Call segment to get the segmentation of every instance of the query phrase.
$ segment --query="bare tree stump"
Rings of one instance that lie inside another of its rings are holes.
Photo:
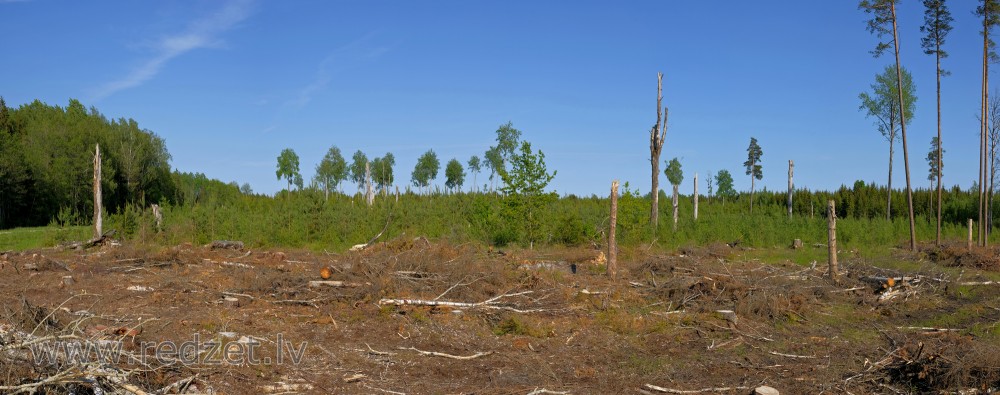
[[[792,249],[799,249],[803,248],[803,243],[801,239],[794,239],[792,245]]]
[[[837,257],[836,234],[836,217],[835,204],[834,200],[829,200],[828,205],[828,237],[829,259],[829,272],[830,278],[837,282],[838,279],[838,266]]]
[[[610,220],[608,238],[608,261],[607,272],[610,278],[616,278],[617,264],[616,228],[617,218],[618,194],[619,180],[613,180],[611,188],[611,197]]]
[[[754,395],[779,395],[779,392],[775,388],[767,386],[761,386],[754,389]]]

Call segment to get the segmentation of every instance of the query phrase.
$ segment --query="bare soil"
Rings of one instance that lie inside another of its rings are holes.
[[[826,278],[825,264],[767,262],[767,252],[732,248],[723,244],[666,252],[625,250],[620,279],[607,279],[597,250],[583,247],[527,251],[430,242],[420,238],[379,243],[361,251],[338,254],[294,251],[216,250],[201,246],[105,246],[84,251],[45,250],[4,253],[0,263],[0,392],[75,393],[120,392],[250,394],[254,393],[475,394],[571,393],[575,394],[662,393],[653,386],[680,391],[714,389],[705,393],[747,394],[762,384],[787,394],[987,393],[1000,387],[1000,285],[961,285],[995,279],[996,251],[965,252],[958,246],[867,259],[847,252],[841,253],[842,272],[839,283]],[[29,342],[54,336],[70,341],[110,340],[124,345],[120,355],[149,355],[145,361],[100,364],[62,359],[47,365],[30,352]],[[200,354],[154,358],[157,345],[197,341],[243,345],[260,343],[251,362],[246,355],[225,359],[206,346]],[[470,303],[474,306],[432,306],[384,303],[383,298]],[[324,268],[337,286],[310,286]],[[899,277],[892,287],[869,278]]]

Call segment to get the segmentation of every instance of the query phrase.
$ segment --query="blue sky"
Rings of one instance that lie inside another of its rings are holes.
[[[373,157],[392,151],[396,158],[396,184],[407,186],[417,156],[432,148],[442,161],[479,155],[494,143],[496,127],[510,120],[545,155],[549,168],[559,170],[550,187],[561,194],[605,194],[613,178],[629,182],[643,192],[649,191],[649,128],[655,121],[656,72],[664,72],[664,102],[671,110],[662,160],[681,157],[687,191],[693,174],[726,169],[734,174],[737,190],[750,189],[742,166],[750,136],[757,137],[763,149],[764,187],[784,189],[787,159],[796,162],[796,186],[827,190],[859,179],[885,184],[888,144],[858,109],[858,93],[867,90],[877,72],[892,62],[891,54],[875,60],[869,52],[878,41],[865,30],[865,16],[852,1],[631,1],[503,1],[199,1],[181,2],[0,0],[0,27],[5,55],[0,63],[0,93],[11,107],[38,100],[63,106],[73,97],[113,118],[129,116],[166,139],[175,169],[251,185],[256,192],[274,193],[286,185],[275,177],[276,158],[284,147],[300,154],[304,179],[312,178],[315,166],[331,145],[338,145],[348,158],[358,148]],[[947,40],[944,67],[954,73],[942,81],[945,184],[969,186],[976,177],[982,43],[971,1],[951,1],[954,28]],[[919,43],[923,12],[919,1],[906,1],[899,9],[902,64],[913,72],[918,98],[916,115],[908,128],[911,174],[915,186],[928,186],[925,157],[936,129],[933,57],[922,53]],[[897,144],[893,186],[903,187],[902,148]],[[444,184],[443,169],[434,184]]]

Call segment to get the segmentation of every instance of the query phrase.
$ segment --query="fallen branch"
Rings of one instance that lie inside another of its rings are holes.
[[[815,356],[799,355],[789,354],[779,353],[774,351],[770,351],[769,354],[790,358],[803,359],[813,359],[818,358]]]
[[[325,281],[315,280],[317,281],[309,281],[308,286],[313,288],[320,287],[348,288],[355,288],[365,286],[370,286],[372,283],[359,283],[340,281],[329,280]]]
[[[697,390],[680,390],[661,387],[650,384],[645,384],[644,387],[648,389],[665,393],[678,394],[696,394],[710,392],[724,392],[740,390],[748,390],[752,387],[723,387],[705,388]]]
[[[931,333],[950,332],[954,332],[961,331],[961,329],[947,328],[925,327],[900,326],[896,329],[905,330],[913,330]]]
[[[554,391],[543,388],[539,389],[537,388],[531,392],[525,395],[532,395],[549,394],[562,395],[569,394],[569,391]]]
[[[381,231],[371,239],[367,242],[362,244],[357,244],[351,247],[348,251],[359,251],[365,249],[373,243],[378,239],[385,233],[389,226],[391,221],[392,215],[391,211],[387,217],[386,223]]]
[[[437,352],[420,350],[414,347],[400,347],[397,349],[404,350],[410,350],[415,351],[422,355],[430,356],[441,357],[460,360],[469,360],[493,354],[493,351],[481,352],[477,352],[471,355],[467,356],[460,356]]]
[[[394,299],[386,298],[379,301],[378,305],[394,305],[398,306],[405,305],[428,306],[437,306],[459,308],[485,308],[506,310],[523,313],[543,311],[539,309],[531,310],[523,310],[508,306],[497,305],[498,301],[503,298],[523,295],[531,293],[534,291],[524,291],[516,293],[502,294],[484,301],[475,303],[432,300],[412,299]]]
[[[975,286],[996,285],[1000,285],[1000,281],[983,281],[981,282],[964,282],[958,283],[958,285],[967,286]]]

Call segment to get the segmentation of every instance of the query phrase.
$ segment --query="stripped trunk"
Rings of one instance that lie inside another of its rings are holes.
[[[103,234],[102,223],[102,189],[101,185],[102,181],[101,162],[101,158],[99,144],[95,145],[94,170],[93,184],[94,202],[94,215],[93,219],[94,233],[94,239],[100,238]]]
[[[608,234],[608,261],[607,272],[610,278],[614,279],[616,277],[617,267],[617,256],[616,233],[618,193],[619,180],[613,180],[611,188],[611,200],[609,233]]]
[[[366,162],[365,173],[365,186],[366,190],[365,195],[365,199],[368,206],[372,206],[374,201],[374,194],[371,176],[370,162]]]
[[[829,275],[835,282],[838,278],[838,266],[837,257],[836,234],[836,217],[835,204],[834,200],[828,200],[828,253]]]
[[[678,197],[678,191],[679,185],[673,185],[672,192],[673,190],[672,197],[673,219],[673,229],[676,233],[678,221],[678,206],[679,202]]]
[[[658,203],[659,191],[658,187],[659,175],[659,159],[661,155],[665,135],[668,113],[667,108],[662,106],[662,73],[658,73],[657,76],[658,81],[657,86],[657,116],[656,123],[652,128],[650,132],[651,176],[651,188],[652,200],[650,221],[653,227],[654,231],[658,225]]]
[[[697,221],[698,217],[698,202],[699,198],[698,189],[698,175],[696,172],[694,176],[693,206],[694,220]]]

